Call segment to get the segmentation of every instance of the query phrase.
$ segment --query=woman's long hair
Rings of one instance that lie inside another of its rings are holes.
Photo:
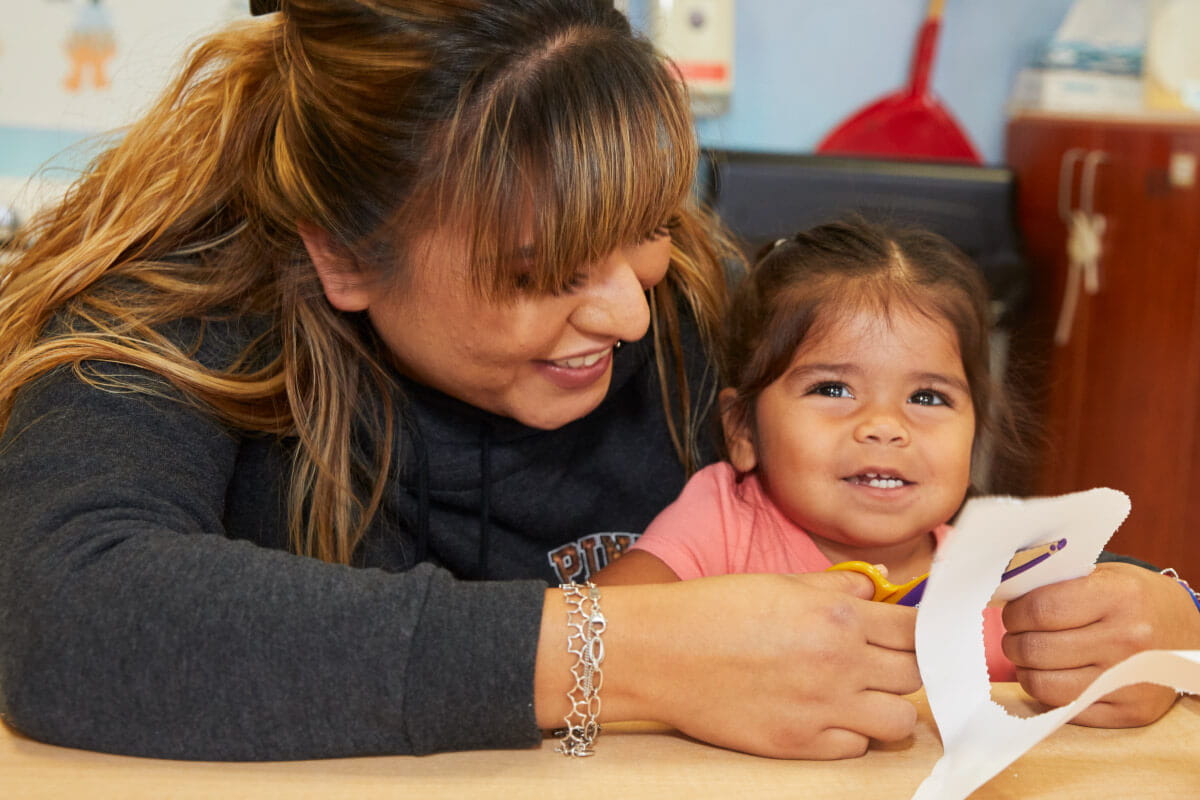
[[[670,221],[673,237],[671,269],[650,297],[660,383],[680,460],[694,470],[699,410],[690,406],[680,346],[680,301],[696,319],[709,345],[725,300],[722,260],[737,256],[690,194],[698,154],[685,94],[671,68],[608,3],[583,0],[284,0],[283,12],[233,25],[199,43],[163,96],[113,147],[100,154],[62,200],[30,223],[25,251],[0,281],[0,431],[8,421],[17,389],[51,369],[70,364],[84,379],[101,382],[82,366],[91,359],[132,364],[165,378],[182,396],[235,428],[297,438],[288,506],[294,550],[329,561],[348,563],[376,512],[395,463],[397,390],[383,354],[358,315],[339,313],[326,301],[296,228],[299,221],[315,225],[380,279],[400,280],[412,238],[434,220],[467,233],[480,298],[495,301],[509,291],[503,254],[517,251],[532,228],[534,289],[562,285],[576,269]],[[181,342],[162,333],[166,322],[182,319],[262,319],[257,335],[230,363],[200,364],[195,357],[199,342]],[[117,388],[154,391],[136,382]]]

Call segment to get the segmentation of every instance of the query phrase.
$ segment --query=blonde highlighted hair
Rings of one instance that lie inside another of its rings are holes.
[[[534,244],[533,289],[561,286],[581,266],[669,221],[673,235],[671,269],[650,297],[660,383],[680,460],[694,470],[701,409],[691,407],[680,346],[681,303],[710,344],[726,298],[722,261],[738,256],[689,190],[698,158],[685,92],[665,62],[608,3],[583,0],[361,0],[285,0],[282,13],[234,24],[199,43],[162,97],[114,146],[99,155],[62,201],[32,222],[25,234],[26,249],[0,283],[0,431],[6,425],[18,389],[49,370],[68,364],[90,381],[84,361],[129,363],[162,377],[187,399],[234,428],[297,438],[288,505],[294,550],[328,561],[348,563],[378,508],[395,459],[397,391],[378,345],[357,316],[339,313],[325,300],[296,228],[302,222],[316,226],[383,279],[398,280],[407,263],[405,244],[434,221],[467,232],[480,299],[500,299],[513,286],[504,255]],[[228,364],[198,364],[193,343],[176,341],[162,332],[171,320],[264,319],[261,333]],[[155,390],[133,380],[120,389]],[[354,447],[357,436],[369,437],[371,448]]]

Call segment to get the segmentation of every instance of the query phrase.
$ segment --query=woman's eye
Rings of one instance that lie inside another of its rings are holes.
[[[550,290],[550,294],[557,295],[567,294],[577,291],[587,284],[588,274],[583,271],[577,271],[557,287]],[[530,272],[519,272],[512,277],[512,285],[519,292],[529,292],[533,290],[535,283],[534,275]]]
[[[666,237],[670,236],[670,229],[664,225],[656,228],[641,238],[636,244],[642,245],[661,240]]]
[[[576,271],[569,279],[558,287],[553,294],[568,294],[577,291],[586,285],[588,277],[587,273],[582,271]]]
[[[808,394],[815,394],[832,398],[848,398],[852,399],[853,395],[847,385],[837,382],[826,382],[815,385],[808,390]]]
[[[652,230],[641,239],[637,244],[644,244],[662,239],[671,236],[673,227],[676,227],[679,221],[677,217],[673,217]]]
[[[909,401],[914,404],[930,406],[943,405],[950,406],[952,405],[943,393],[933,390],[926,389],[918,391],[911,395]]]

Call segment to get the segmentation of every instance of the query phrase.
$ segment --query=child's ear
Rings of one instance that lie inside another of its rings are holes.
[[[302,222],[298,224],[298,232],[313,263],[327,299],[337,309],[350,312],[364,311],[368,306],[370,295],[367,289],[367,277],[360,269],[352,254],[334,240],[328,232],[310,223]]]
[[[749,473],[756,467],[757,459],[753,434],[746,420],[746,410],[742,404],[738,402],[736,390],[727,387],[719,393],[719,402],[723,431],[730,462],[738,473]]]

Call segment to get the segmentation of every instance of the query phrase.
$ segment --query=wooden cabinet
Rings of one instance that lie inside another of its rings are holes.
[[[1008,126],[1007,157],[1017,181],[1017,217],[1034,274],[1032,309],[1014,342],[1015,362],[1026,366],[1044,434],[1026,490],[1049,495],[1105,485],[1126,492],[1132,499],[1132,514],[1110,543],[1109,549],[1176,569],[1200,583],[1200,159],[1200,121],[1090,118],[1056,115],[1014,117]],[[1068,254],[1069,220],[1077,211],[1103,217],[1093,293],[1083,286],[1066,336],[1054,341],[1072,274]]]

